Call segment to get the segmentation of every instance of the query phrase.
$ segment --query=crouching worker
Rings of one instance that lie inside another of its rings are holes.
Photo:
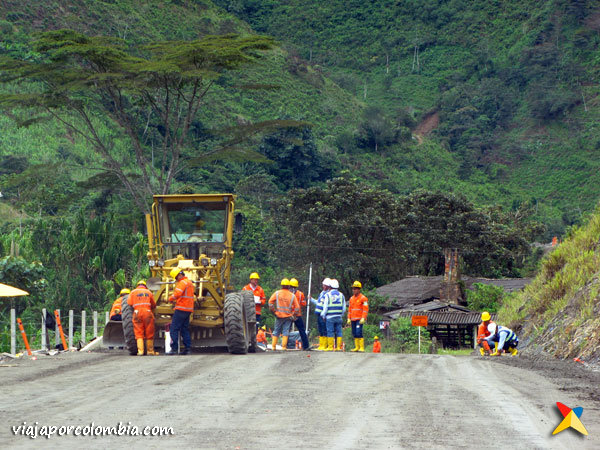
[[[287,350],[287,345],[292,322],[294,321],[296,316],[300,315],[300,309],[297,297],[290,290],[290,280],[285,278],[281,280],[281,289],[274,293],[269,300],[269,309],[275,314],[276,318],[275,324],[272,336],[272,348],[275,352],[279,336],[283,335],[281,344],[283,351]]]
[[[481,355],[485,357],[486,351],[488,355],[492,353],[488,340],[491,334],[490,328],[495,330],[495,323],[491,320],[491,316],[489,312],[485,311],[481,314],[482,323],[478,327],[477,342]],[[489,327],[491,323],[492,327]]]
[[[137,344],[138,356],[144,355],[144,339],[146,342],[146,355],[158,355],[154,350],[153,343],[155,331],[154,316],[153,310],[157,307],[151,291],[147,289],[145,280],[139,280],[135,289],[130,293],[127,302],[133,309],[133,318],[134,332]]]
[[[119,296],[114,302],[111,308],[110,315],[109,313],[110,320],[117,321],[122,321],[121,309],[122,311],[122,302],[123,300],[127,301],[128,295],[131,291],[127,288],[123,288],[120,292]]]
[[[374,338],[373,349],[373,353],[381,353],[381,343],[379,340],[378,336],[375,336]]]
[[[500,356],[504,352],[510,353],[512,356],[516,356],[518,352],[517,348],[519,343],[517,335],[513,331],[506,327],[498,326],[496,329],[496,333],[491,336],[491,340],[498,343],[496,344],[498,345],[497,350],[490,356]],[[489,343],[490,338],[488,338]]]

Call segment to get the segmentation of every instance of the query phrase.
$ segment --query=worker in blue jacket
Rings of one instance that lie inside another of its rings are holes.
[[[490,344],[494,343],[498,344],[496,351],[490,356],[500,356],[504,352],[510,353],[513,357],[518,354],[517,348],[519,343],[517,335],[509,328],[502,326],[494,326],[494,332],[486,339]]]
[[[334,351],[334,341],[337,337],[335,351],[340,351],[342,344],[342,317],[346,310],[346,304],[344,295],[339,290],[339,282],[333,278],[330,283],[331,287],[323,303],[323,310],[320,316],[326,320],[327,336],[327,349],[324,351]]]
[[[316,350],[320,351],[324,351],[327,347],[327,332],[325,319],[321,315],[323,308],[323,304],[326,296],[331,287],[330,285],[331,281],[329,278],[325,278],[322,283],[322,290],[317,299],[310,298],[311,303],[315,306],[314,312],[317,318],[318,329],[319,337],[319,345]]]

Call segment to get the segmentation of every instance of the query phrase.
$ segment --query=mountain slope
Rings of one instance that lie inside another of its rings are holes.
[[[577,357],[589,362],[600,362],[600,208],[595,211],[584,226],[571,229],[566,239],[551,253],[544,259],[540,271],[532,283],[525,288],[523,292],[507,299],[500,313],[499,322],[507,324],[517,332],[521,341],[532,348],[540,348],[561,358],[573,358]]]

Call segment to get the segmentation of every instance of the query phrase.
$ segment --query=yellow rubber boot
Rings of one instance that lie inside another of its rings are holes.
[[[278,337],[274,336],[272,338],[272,350],[275,351],[276,351],[276,347],[278,339]]]
[[[157,354],[159,353],[154,351],[153,342],[154,342],[153,339],[147,339],[146,342],[147,354],[150,355],[159,355]]]
[[[319,351],[323,351],[326,349],[327,345],[327,341],[326,337],[320,336],[319,337],[319,345],[317,349],[315,350]]]
[[[509,347],[508,352],[509,350],[509,352],[512,356],[516,356],[518,353],[518,352],[517,348]]]
[[[360,347],[359,343],[359,339],[358,338],[354,338],[354,343],[355,347],[349,351],[354,352],[355,352],[359,351],[359,347]]]
[[[364,345],[364,338],[359,338],[359,352],[365,352]]]
[[[326,351],[334,351],[334,338],[332,337],[328,337],[326,338],[327,342],[327,347],[323,350]]]
[[[285,351],[287,350],[287,346],[289,337],[287,336],[283,336],[282,339],[282,350]]]
[[[481,356],[485,356],[485,349],[482,347],[479,348],[479,349]]]
[[[144,339],[140,338],[141,339],[136,339],[138,352],[137,355],[138,356],[143,356],[144,354]]]
[[[337,337],[336,347],[335,351],[342,351],[342,337]]]

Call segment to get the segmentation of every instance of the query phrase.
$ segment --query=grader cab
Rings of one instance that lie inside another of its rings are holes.
[[[155,347],[161,348],[165,341],[165,333],[174,313],[174,304],[167,302],[175,287],[175,281],[168,276],[174,267],[181,268],[187,277],[195,286],[194,310],[190,317],[190,331],[192,339],[192,348],[209,347],[227,347],[230,353],[243,354],[256,351],[255,302],[251,291],[234,292],[230,282],[231,264],[233,257],[232,241],[234,228],[241,228],[241,223],[234,213],[234,194],[193,194],[189,195],[157,195],[153,197],[152,213],[146,216],[149,246],[148,261],[152,277],[147,280],[148,287],[153,293],[157,306],[155,312]],[[132,309],[123,301],[122,322],[108,322],[104,335],[104,345],[108,347],[125,346],[133,355],[137,352],[131,319]]]

